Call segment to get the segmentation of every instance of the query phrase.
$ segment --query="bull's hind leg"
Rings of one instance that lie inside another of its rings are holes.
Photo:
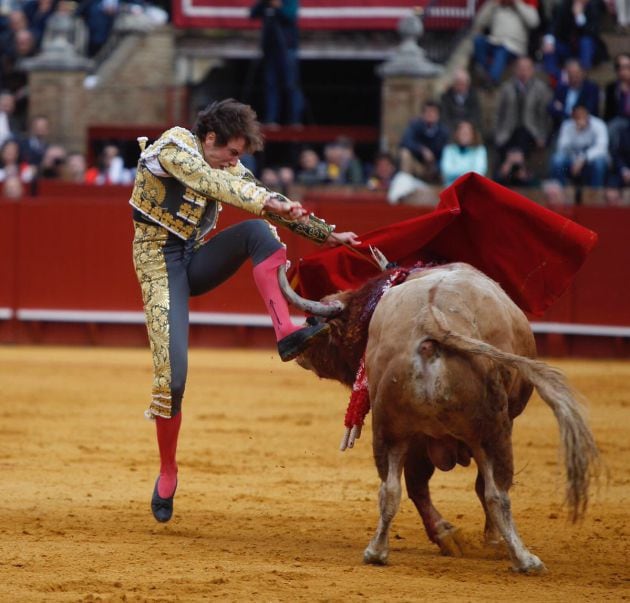
[[[374,446],[375,458],[379,474],[382,481],[379,493],[379,504],[380,516],[376,532],[364,553],[364,563],[383,565],[387,562],[389,547],[389,531],[391,523],[399,507],[401,496],[401,477],[403,461],[406,451],[406,444],[399,444],[395,447],[389,448],[384,445],[380,439],[375,436]]]
[[[504,541],[503,540],[501,533],[492,519],[485,497],[485,483],[481,472],[479,470],[475,484],[475,490],[478,497],[484,510],[485,516],[484,539],[487,544],[495,546]]]
[[[407,454],[404,466],[405,480],[408,494],[416,507],[422,519],[427,535],[431,541],[438,545],[442,554],[457,557],[464,556],[464,543],[455,527],[442,517],[431,501],[429,486],[429,481],[436,469],[426,453],[426,444],[424,440],[418,440],[411,445]]]
[[[511,426],[507,417],[501,430],[497,429],[498,437],[487,440],[491,444],[485,445],[474,453],[484,485],[484,496],[487,512],[491,520],[503,537],[512,561],[514,570],[526,573],[540,573],[545,571],[545,566],[538,557],[529,552],[519,537],[512,517],[510,500],[508,491],[512,483],[513,473],[513,463],[511,441]]]

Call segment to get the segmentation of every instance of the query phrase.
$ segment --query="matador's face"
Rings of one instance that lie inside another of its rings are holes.
[[[236,137],[229,140],[225,146],[216,146],[216,135],[210,131],[202,142],[204,158],[209,165],[215,169],[224,169],[228,167],[232,167],[236,165],[240,157],[244,152],[246,144],[244,137]]]

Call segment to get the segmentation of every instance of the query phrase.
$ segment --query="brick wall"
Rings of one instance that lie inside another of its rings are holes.
[[[30,91],[30,116],[42,114],[47,116],[51,123],[51,139],[64,144],[68,149],[86,152],[88,125],[117,124],[142,125],[166,124],[171,122],[173,110],[171,103],[173,97],[175,53],[173,30],[168,26],[147,34],[127,34],[97,71],[94,87],[86,88],[83,83],[88,73],[81,71],[31,70],[29,81]]]

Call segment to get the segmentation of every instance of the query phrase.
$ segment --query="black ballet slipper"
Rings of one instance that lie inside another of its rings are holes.
[[[171,519],[173,512],[173,501],[176,489],[177,489],[177,483],[173,495],[168,498],[163,498],[159,496],[158,490],[159,476],[155,483],[154,489],[151,501],[151,508],[154,518],[159,522],[167,522]]]

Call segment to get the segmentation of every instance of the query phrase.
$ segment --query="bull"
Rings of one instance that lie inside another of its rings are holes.
[[[478,468],[475,490],[485,513],[484,537],[488,544],[505,544],[515,572],[538,573],[546,571],[543,562],[526,548],[515,527],[509,495],[514,473],[511,433],[514,419],[523,412],[534,388],[552,410],[558,423],[566,475],[566,502],[574,522],[586,512],[589,496],[589,484],[598,472],[598,450],[577,397],[560,371],[536,359],[536,345],[527,317],[497,283],[468,264],[454,263],[410,272],[405,282],[391,288],[379,298],[387,274],[377,277],[356,291],[339,292],[317,303],[300,297],[291,289],[281,269],[279,274],[284,292],[293,304],[327,322],[330,328],[297,359],[298,364],[320,376],[352,386],[364,353],[372,415],[373,453],[380,481],[379,504],[380,515],[376,532],[364,552],[365,563],[384,564],[388,561],[389,530],[401,500],[401,475],[404,470],[407,493],[418,510],[428,536],[444,554],[463,555],[465,542],[461,533],[437,511],[430,499],[429,481],[436,468],[447,472],[458,464],[467,466],[473,458]]]

